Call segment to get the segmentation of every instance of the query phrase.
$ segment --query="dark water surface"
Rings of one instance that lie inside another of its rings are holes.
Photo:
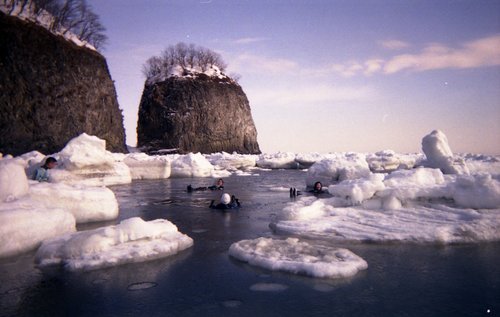
[[[171,179],[155,181],[135,181],[131,184],[111,187],[120,202],[120,217],[116,221],[79,226],[79,231],[116,223],[130,217],[139,216],[145,220],[165,218],[176,224],[180,231],[194,238],[194,247],[169,258],[82,273],[43,273],[33,267],[34,252],[0,261],[0,316],[500,316],[500,242],[465,245],[364,244],[352,243],[343,245],[366,260],[369,267],[352,278],[338,280],[310,278],[256,268],[229,258],[227,250],[232,243],[241,240],[273,235],[268,226],[273,216],[290,201],[288,192],[272,191],[274,186],[303,187],[305,174],[300,171],[261,171],[259,176],[226,178],[226,190],[240,198],[244,206],[239,211],[228,213],[213,211],[207,208],[209,201],[216,196],[210,192],[185,193],[187,184],[195,186],[211,185],[212,179]],[[311,241],[323,244],[330,243],[323,241]]]

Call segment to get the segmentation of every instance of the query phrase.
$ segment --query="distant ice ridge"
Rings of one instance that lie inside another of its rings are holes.
[[[365,260],[350,251],[346,249],[314,246],[308,243],[299,241],[297,238],[289,238],[285,240],[279,240],[267,238],[259,238],[254,240],[243,240],[232,244],[229,250],[230,255],[244,262],[270,270],[277,270],[323,278],[342,278],[354,276],[358,271],[366,269],[368,265]]]
[[[172,255],[193,246],[193,240],[186,235],[179,232],[176,226],[166,219],[159,219],[147,222],[138,217],[134,217],[122,221],[119,225],[99,228],[94,230],[84,231],[68,234],[44,241],[35,256],[35,261],[40,268],[55,266],[60,266],[66,270],[73,271],[85,271],[108,267],[127,263],[148,261]]]

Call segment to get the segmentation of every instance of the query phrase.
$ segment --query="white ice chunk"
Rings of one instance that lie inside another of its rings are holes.
[[[59,154],[59,164],[68,170],[77,170],[92,167],[103,167],[105,166],[112,167],[114,163],[114,158],[110,152],[106,151],[106,141],[95,136],[91,136],[85,133],[70,140]]]
[[[425,136],[422,140],[422,149],[426,156],[426,159],[422,163],[425,167],[438,168],[445,174],[469,174],[469,171],[463,159],[457,157],[455,158],[449,146],[447,138],[445,134],[438,130],[433,130],[430,134]]]
[[[412,170],[399,170],[392,173],[387,176],[384,181],[386,188],[376,193],[380,197],[388,197],[392,196],[401,201],[412,200],[419,198],[429,199],[436,198],[451,198],[450,190],[447,187],[447,182],[442,172],[438,169],[424,168],[420,167]]]
[[[299,167],[299,163],[295,162],[295,154],[288,152],[277,152],[279,153],[267,154],[261,154],[256,162],[257,167],[272,169],[295,169]]]
[[[124,162],[130,169],[132,179],[162,179],[169,178],[171,174],[171,164],[170,159],[166,156],[150,156],[144,153],[133,153],[128,155],[124,158]]]
[[[58,237],[44,242],[37,252],[35,260],[39,267],[44,267],[58,265],[69,271],[85,271],[129,263],[147,261],[173,255],[193,245],[193,240],[186,235],[179,232],[176,226],[166,219],[159,219],[147,222],[137,217],[123,220],[120,224],[87,231],[83,231]]]
[[[301,168],[308,168],[318,161],[328,158],[333,158],[337,156],[334,154],[330,154],[310,153],[297,153],[295,157],[295,161],[299,164]]]
[[[38,203],[26,198],[9,203],[0,203],[0,258],[4,257],[13,256],[36,249],[44,240],[63,234],[75,231],[75,220],[72,214],[61,209],[49,208],[42,207]]]
[[[174,159],[171,164],[171,177],[211,177],[214,170],[214,167],[203,155],[199,153],[194,154],[190,153],[186,155],[181,155]]]
[[[385,189],[385,186],[383,182],[385,175],[381,174],[371,174],[366,178],[351,180],[346,180],[339,183],[335,185],[330,185],[328,188],[328,192],[333,195],[341,197],[345,197],[347,200],[351,202],[351,205],[357,205],[361,204],[365,200],[370,199],[378,191]]]
[[[365,260],[361,258],[347,249],[323,247],[315,246],[305,242],[301,242],[295,238],[289,238],[285,240],[278,240],[267,238],[260,238],[253,240],[243,240],[232,244],[229,250],[230,255],[240,260],[256,266],[262,267],[266,269],[284,271],[296,274],[303,274],[315,277],[337,278],[354,276],[358,271],[366,269],[368,266]]]
[[[256,159],[259,157],[256,155],[249,155],[237,154],[235,153],[231,154],[224,152],[217,153],[211,154],[206,156],[209,161],[213,165],[222,169],[229,170],[246,170],[256,166]]]
[[[58,167],[50,170],[50,182],[61,182],[71,184],[81,184],[91,186],[96,186],[131,183],[131,177],[130,170],[126,164],[120,161],[116,161],[114,155],[110,152],[106,151],[106,144],[105,140],[100,139],[95,136],[90,136],[85,133],[69,141],[63,150],[54,156],[58,157]]]
[[[74,185],[32,182],[30,188],[30,196],[32,200],[47,208],[60,208],[71,212],[74,216],[77,223],[84,223],[88,222],[109,220],[117,218],[119,210],[118,203],[113,192],[109,189],[105,187],[90,187],[78,185]]]
[[[414,167],[417,161],[421,161],[421,156],[417,154],[399,154],[391,150],[384,150],[371,154],[367,154],[366,159],[370,167],[371,171],[376,172],[390,172],[399,169],[409,169]]]
[[[452,196],[457,205],[466,208],[500,208],[500,181],[492,178],[490,174],[478,174],[473,176],[463,175],[459,175],[454,183],[449,184],[450,190],[452,192]]]
[[[361,178],[370,176],[370,170],[368,164],[364,155],[357,153],[346,153],[345,155],[341,155],[336,158],[330,158],[319,161],[314,164],[308,169],[306,179],[306,185],[312,187],[316,181],[320,181],[325,186],[326,186],[340,182],[344,180]]]
[[[19,198],[27,194],[29,190],[28,180],[24,168],[24,161],[17,159],[0,159],[0,202],[11,201]]]
[[[500,240],[500,209],[480,210],[454,208],[443,205],[426,203],[428,204],[411,207],[402,207],[397,210],[367,210],[360,207],[325,209],[325,216],[306,220],[287,220],[278,222],[272,226],[279,232],[312,238],[317,238],[362,241],[376,241],[380,242],[389,241],[419,242],[459,243],[468,242],[491,241]]]

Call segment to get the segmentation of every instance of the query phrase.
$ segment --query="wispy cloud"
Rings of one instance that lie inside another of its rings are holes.
[[[268,40],[267,38],[263,37],[245,37],[247,38],[242,38],[234,40],[234,43],[237,44],[251,44],[253,43],[260,42]]]
[[[398,40],[384,40],[386,41],[381,41],[380,40],[379,45],[386,49],[393,50],[399,50],[410,47],[412,45],[409,43],[404,41]]]
[[[441,69],[454,69],[473,68],[489,66],[496,66],[500,65],[500,35],[496,35],[464,43],[458,48],[451,48],[438,43],[433,43],[424,48],[420,53],[414,54],[405,54],[394,56],[386,62],[383,68],[383,73],[390,74],[405,70],[416,71],[421,71]]]
[[[344,77],[351,77],[359,75],[370,76],[376,74],[393,74],[404,71],[422,72],[425,71],[443,69],[456,69],[475,68],[491,66],[500,66],[500,34],[467,42],[462,44],[458,48],[451,47],[438,43],[431,43],[424,47],[420,52],[401,54],[386,58],[372,58],[365,61],[347,61],[343,63],[336,63],[330,66],[315,70],[308,71],[317,75],[330,75],[334,74]],[[391,44],[393,48],[397,46],[396,42]],[[403,48],[403,44],[399,44],[401,48]],[[407,47],[411,47],[408,43]]]

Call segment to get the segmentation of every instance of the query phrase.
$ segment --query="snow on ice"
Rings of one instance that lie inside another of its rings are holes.
[[[303,274],[315,277],[326,278],[337,278],[354,276],[358,271],[366,269],[368,266],[365,260],[346,249],[314,246],[308,243],[299,241],[297,238],[289,238],[285,240],[279,240],[267,238],[260,238],[253,240],[243,240],[232,244],[229,250],[230,255],[242,261],[247,262],[252,265],[262,267],[266,269],[284,271],[296,274]]]
[[[32,200],[42,206],[49,208],[58,208],[63,209],[72,213],[77,223],[83,223],[108,220],[116,219],[118,216],[119,208],[118,203],[113,192],[109,188],[103,187],[92,187],[76,185],[41,183],[32,181],[30,187],[29,193]]]
[[[75,231],[75,219],[70,213],[60,209],[42,207],[35,201],[28,199],[22,199],[6,203],[0,203],[0,258],[13,256],[36,249],[46,239],[52,238],[62,234]]]
[[[171,165],[172,169],[171,176],[174,177],[210,177],[214,171],[214,167],[203,155],[199,153],[194,154],[190,153],[186,155],[179,155],[172,161]]]
[[[193,240],[186,235],[179,232],[176,226],[166,219],[159,219],[147,222],[138,217],[134,217],[122,221],[119,225],[98,228],[94,230],[84,231],[68,234],[52,239],[44,241],[36,253],[35,261],[40,268],[58,266],[66,270],[73,271],[85,271],[129,263],[147,261],[173,255],[193,245]]]
[[[129,167],[131,174],[132,179],[160,179],[169,178],[171,174],[171,161],[165,156],[150,156],[144,153],[131,153],[124,158],[124,163]]]
[[[93,186],[120,184],[131,183],[131,177],[130,170],[126,164],[120,161],[115,161],[115,156],[110,152],[106,150],[106,141],[95,136],[91,136],[84,133],[79,136],[69,141],[62,151],[54,155],[59,161],[58,168],[51,170],[51,182],[62,182],[72,184],[83,184]]]

